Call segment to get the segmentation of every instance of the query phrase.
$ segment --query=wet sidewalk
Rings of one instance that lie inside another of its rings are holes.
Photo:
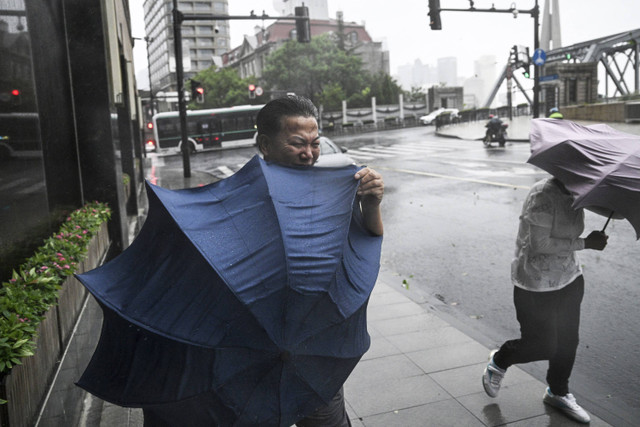
[[[494,399],[487,396],[481,383],[481,378],[490,350],[443,319],[432,305],[414,301],[403,286],[401,277],[382,269],[369,304],[368,321],[372,345],[345,384],[345,395],[348,411],[354,427],[469,426],[494,426],[507,424],[517,426],[578,426],[556,410],[542,403],[542,396],[546,385],[517,367],[510,368],[499,396]],[[142,411],[137,409],[120,408],[84,392],[80,427],[139,427],[143,426]],[[101,312],[96,302],[90,297],[81,319],[79,333],[96,341],[101,322]],[[61,417],[41,418],[40,426],[65,426],[70,424],[59,423]],[[592,415],[591,426],[605,426],[610,425]],[[89,357],[93,347],[85,345],[81,350]],[[83,366],[76,366],[73,372],[82,372]],[[582,402],[588,411],[589,405]]]

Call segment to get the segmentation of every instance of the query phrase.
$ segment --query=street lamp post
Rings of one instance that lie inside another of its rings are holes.
[[[149,82],[150,101],[151,111],[151,118],[155,113],[155,100],[153,91],[152,86],[152,75],[151,70],[150,51],[149,46],[153,39],[145,35],[144,39],[146,43],[147,49],[148,74]]]

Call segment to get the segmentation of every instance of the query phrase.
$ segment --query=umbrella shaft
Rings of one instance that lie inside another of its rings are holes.
[[[604,233],[607,226],[611,219],[614,214],[614,212],[612,209],[611,213],[608,218],[601,232]]]

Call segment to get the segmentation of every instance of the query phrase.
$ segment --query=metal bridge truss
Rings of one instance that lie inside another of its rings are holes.
[[[606,74],[605,78],[606,96],[609,97],[609,81],[613,84],[615,90],[612,97],[629,95],[633,93],[640,93],[640,29],[634,30],[579,43],[573,45],[552,50],[546,53],[546,64],[559,61],[580,63],[599,62],[603,67]],[[508,64],[506,64],[494,88],[485,105],[487,108],[491,104],[500,87],[506,78]],[[531,101],[519,82],[515,79],[516,84],[531,104]]]

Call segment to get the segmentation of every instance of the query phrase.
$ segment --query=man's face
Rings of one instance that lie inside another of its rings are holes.
[[[312,166],[317,160],[320,153],[320,147],[317,120],[312,117],[292,116],[282,118],[282,124],[280,133],[275,138],[270,138],[265,135],[260,135],[259,146],[265,160],[278,163],[289,166]]]

